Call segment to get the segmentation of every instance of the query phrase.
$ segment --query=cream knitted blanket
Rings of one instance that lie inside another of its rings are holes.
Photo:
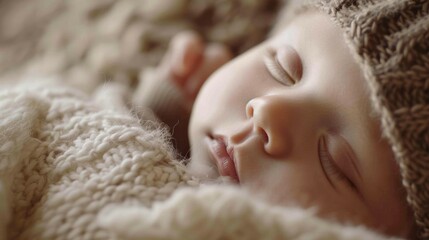
[[[175,159],[174,153],[167,141],[168,136],[160,125],[153,121],[149,111],[140,120],[121,107],[120,98],[108,97],[113,95],[121,96],[119,86],[103,87],[93,98],[71,88],[27,83],[20,86],[0,92],[0,143],[0,174],[2,185],[1,191],[0,220],[2,239],[385,239],[361,227],[344,226],[316,218],[310,210],[274,207],[250,196],[242,190],[231,186],[210,186],[200,185],[197,180],[188,176],[183,165]]]

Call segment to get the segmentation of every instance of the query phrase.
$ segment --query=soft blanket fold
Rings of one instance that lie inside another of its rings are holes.
[[[95,217],[101,209],[112,203],[136,204],[150,206],[153,202],[165,199],[178,187],[184,185],[196,185],[185,173],[183,165],[174,160],[174,154],[164,139],[168,137],[161,128],[149,127],[142,127],[137,119],[125,114],[119,114],[114,111],[101,109],[88,98],[72,90],[54,87],[36,87],[32,89],[22,89],[0,93],[0,113],[3,118],[0,127],[1,149],[0,173],[12,215],[8,230],[8,237],[15,239],[70,239],[83,238],[87,239],[104,238],[108,236],[106,232],[99,229]]]
[[[206,186],[199,189],[181,189],[165,202],[157,204],[152,209],[141,207],[115,207],[102,212],[99,217],[100,225],[113,232],[122,239],[139,239],[174,240],[186,239],[191,240],[203,239],[207,240],[224,239],[230,240],[259,239],[269,240],[282,239],[358,239],[387,239],[370,232],[362,227],[355,227],[336,224],[315,217],[311,211],[295,208],[287,208],[275,207],[256,200],[246,193],[233,187],[219,186]]]

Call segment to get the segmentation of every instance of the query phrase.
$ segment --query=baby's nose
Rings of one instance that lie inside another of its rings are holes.
[[[289,153],[292,150],[295,138],[299,136],[301,130],[305,125],[305,121],[299,116],[301,115],[300,102],[292,99],[286,100],[280,96],[272,95],[252,99],[246,106],[246,114],[248,118],[253,120],[253,131],[257,132],[264,140],[264,149],[269,155],[277,157],[283,157]]]

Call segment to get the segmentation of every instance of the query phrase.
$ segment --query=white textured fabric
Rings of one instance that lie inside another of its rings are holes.
[[[125,92],[119,87],[103,87],[93,99],[75,90],[62,87],[25,85],[0,92],[0,174],[2,185],[0,189],[0,239],[385,239],[361,227],[349,227],[318,219],[307,210],[274,207],[254,199],[242,190],[231,186],[204,186],[188,176],[183,165],[175,160],[174,153],[167,141],[168,136],[159,125],[149,120],[142,123],[123,108],[119,97],[107,97]],[[181,186],[194,187],[177,189]]]
[[[379,240],[388,239],[370,232],[362,227],[343,226],[314,217],[310,211],[297,208],[283,208],[271,206],[253,199],[253,197],[238,189],[230,186],[205,186],[198,189],[184,189],[180,190],[164,203],[154,205],[152,209],[140,207],[119,207],[108,209],[100,215],[99,221],[100,225],[114,233],[122,239],[132,239],[179,240],[183,239],[194,240],[213,240],[218,239],[227,240],[262,239],[267,240],[286,239],[331,239],[357,240],[367,239]]]
[[[173,152],[164,139],[167,135],[154,124],[143,128],[138,120],[129,115],[109,109],[103,109],[95,104],[87,97],[71,90],[53,87],[36,87],[32,89],[11,90],[0,93],[0,114],[2,118],[0,125],[0,140],[2,144],[0,151],[0,172],[12,215],[8,228],[8,238],[15,239],[105,239],[109,235],[100,229],[94,219],[100,210],[112,203],[121,203],[129,205],[144,205],[149,206],[156,200],[162,200],[168,197],[176,187],[196,184],[185,174],[183,165],[174,160]]]

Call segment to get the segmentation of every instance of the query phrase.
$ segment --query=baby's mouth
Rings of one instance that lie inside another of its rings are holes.
[[[218,171],[221,176],[228,177],[235,182],[238,183],[240,182],[236,169],[236,165],[234,159],[234,150],[233,146],[228,145],[227,139],[223,136],[210,136],[206,138],[206,142],[212,155],[218,169]]]

